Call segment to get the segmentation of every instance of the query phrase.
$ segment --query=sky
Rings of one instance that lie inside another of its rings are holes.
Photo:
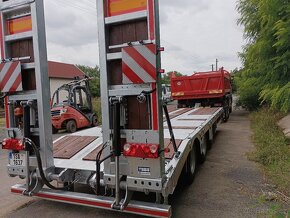
[[[219,59],[219,67],[224,66],[228,71],[241,67],[241,63],[238,57],[238,52],[241,52],[244,43],[243,36],[243,28],[237,25],[237,20],[240,16],[236,11],[236,0],[160,0],[161,45],[166,48],[162,55],[162,68],[168,72],[174,70],[189,75],[197,71],[207,71],[211,70],[211,64],[215,64],[215,59]],[[94,66],[99,63],[98,42],[98,36],[95,0],[85,0],[81,1],[73,0],[50,0],[45,2],[46,32],[47,36],[48,59],[51,60],[75,64]]]

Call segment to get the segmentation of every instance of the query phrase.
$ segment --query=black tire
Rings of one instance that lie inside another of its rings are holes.
[[[57,134],[58,133],[58,129],[56,129],[52,124],[52,132],[53,134]]]
[[[203,164],[206,160],[207,153],[208,149],[208,139],[207,134],[206,134],[203,139],[203,142],[201,142],[200,151],[199,157],[198,159],[198,163]]]
[[[94,127],[98,126],[98,122],[96,114],[95,116],[94,114],[92,118],[92,122],[91,126]]]
[[[233,112],[233,108],[232,103],[233,102],[232,97],[229,102],[229,113],[231,114]]]
[[[191,185],[193,182],[196,174],[197,168],[197,150],[195,144],[194,144],[192,149],[189,154],[187,158],[187,160],[185,164],[185,180],[186,184]]]
[[[77,130],[77,125],[75,121],[73,120],[71,120],[67,122],[66,126],[67,132],[72,133],[76,132]]]
[[[230,110],[229,99],[226,99],[224,103],[224,108],[223,106],[224,110],[223,117],[223,122],[227,122],[229,118],[230,114]]]
[[[230,114],[230,112],[229,107],[225,107],[227,108],[224,108],[223,121],[223,122],[227,122],[229,118]]]
[[[208,136],[207,147],[208,151],[211,150],[213,143],[213,139],[210,140],[209,138],[209,134]],[[214,136],[214,131],[213,134]],[[213,131],[213,130],[212,129],[212,131]]]

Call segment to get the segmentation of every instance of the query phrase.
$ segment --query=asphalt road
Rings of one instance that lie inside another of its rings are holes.
[[[261,190],[264,188],[262,175],[256,164],[247,160],[246,153],[254,149],[251,139],[250,123],[248,117],[248,113],[242,110],[238,110],[233,112],[228,122],[219,126],[214,144],[207,157],[207,161],[201,166],[193,184],[190,187],[181,185],[177,190],[172,199],[173,217],[232,217],[256,217],[267,210],[267,207],[259,203],[258,199],[261,194]],[[18,218],[27,217],[40,217],[44,218],[59,217],[105,217],[137,217],[137,216],[90,208],[65,204],[43,200],[37,200],[13,195],[9,193],[9,187],[19,181],[18,179],[12,179],[7,177],[5,165],[6,165],[7,159],[5,152],[1,151],[0,162],[1,183],[0,190],[0,217],[7,217]]]

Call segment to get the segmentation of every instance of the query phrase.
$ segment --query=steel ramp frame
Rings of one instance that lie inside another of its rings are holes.
[[[41,191],[34,195],[34,197],[59,202],[72,204],[76,205],[87,206],[95,208],[104,209],[119,212],[135,214],[151,217],[167,218],[171,217],[172,213],[171,210],[171,206],[167,205],[152,203],[143,202],[137,201],[130,201],[129,205],[122,211],[115,210],[110,207],[114,202],[115,198],[111,197],[98,196],[90,194],[79,193],[66,191],[59,191],[43,188]],[[23,191],[25,191],[25,185],[15,185],[11,187],[11,193],[18,194],[22,195]]]

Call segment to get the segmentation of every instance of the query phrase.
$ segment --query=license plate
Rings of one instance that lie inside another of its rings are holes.
[[[9,155],[9,164],[12,166],[25,166],[26,155],[25,154],[17,153],[10,152]]]

